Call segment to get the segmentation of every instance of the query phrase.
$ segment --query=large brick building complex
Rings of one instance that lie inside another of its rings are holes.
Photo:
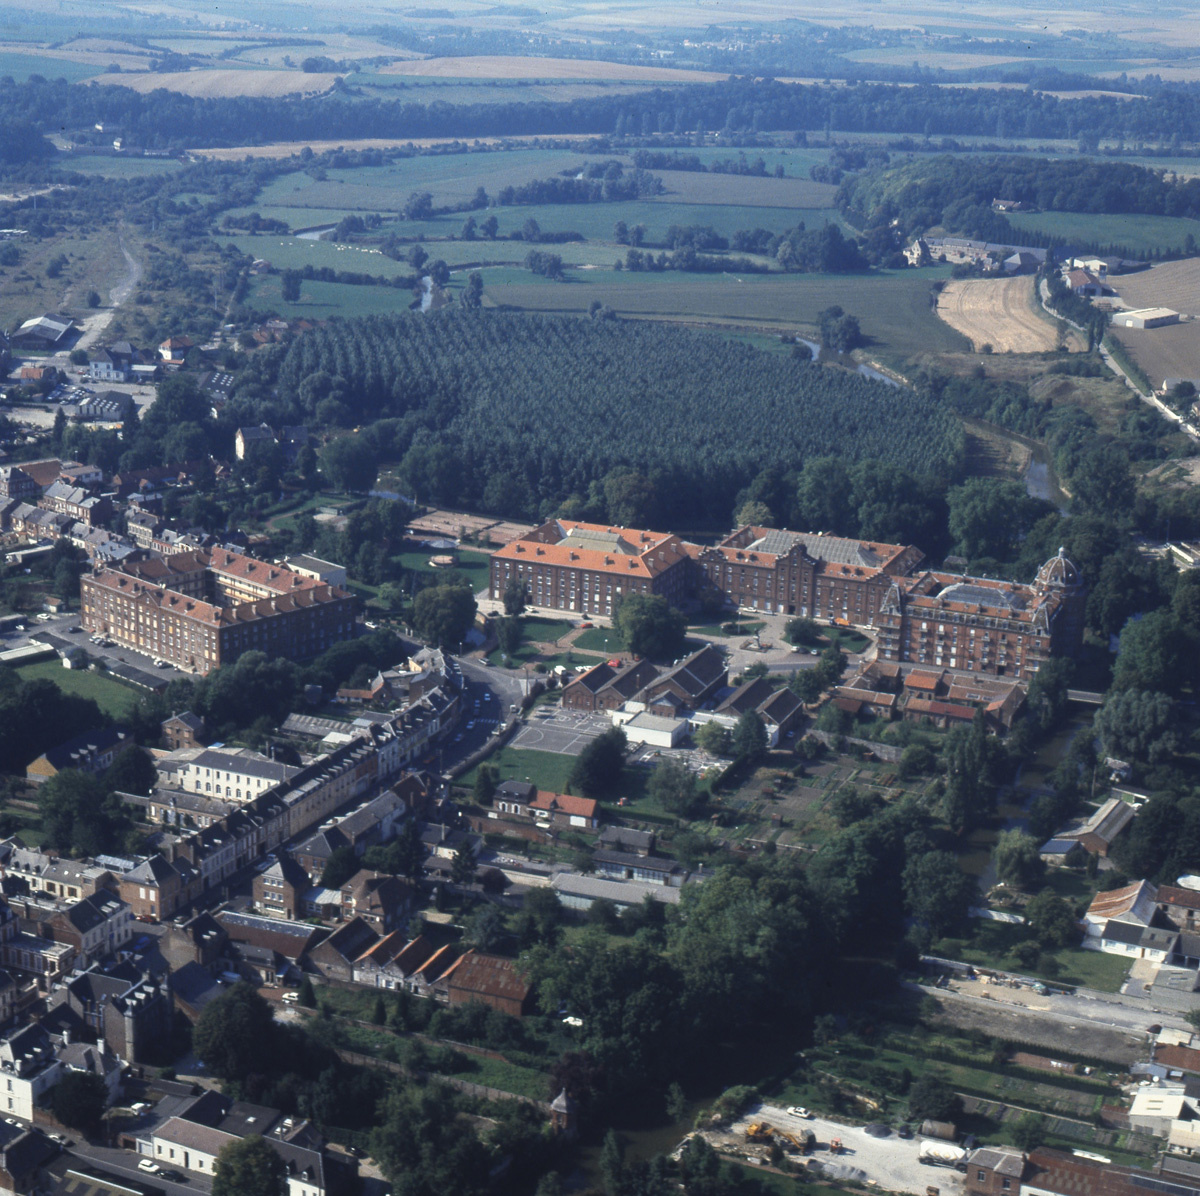
[[[854,540],[833,536],[745,526],[711,547],[687,543],[670,534],[552,520],[501,549],[491,560],[490,597],[499,600],[513,577],[527,583],[531,605],[585,614],[611,615],[615,599],[632,592],[658,594],[674,604],[707,594],[743,610],[814,618],[879,630],[879,659],[1028,680],[1048,656],[1073,653],[1081,640],[1084,590],[1077,570],[1061,552],[1043,566],[1032,586],[922,570],[925,555],[916,547]],[[599,692],[577,695],[576,708],[596,708]]]
[[[860,625],[872,625],[892,578],[908,576],[924,559],[924,554],[914,547],[866,542],[839,537],[747,526],[739,529],[714,547],[687,546],[703,573],[704,583],[743,609],[843,620]]]
[[[893,583],[879,612],[879,658],[998,675],[1027,680],[1050,655],[1069,655],[1078,648],[1082,634],[1082,589],[1076,569],[1061,553],[1043,565],[1033,586],[931,572]]]
[[[223,549],[184,552],[164,559],[138,561],[100,570],[81,579],[81,619],[86,630],[106,635],[126,647],[162,659],[185,670],[203,674],[252,650],[295,659],[309,658],[354,634],[355,598],[350,593],[282,567]]]
[[[638,593],[661,595],[673,604],[680,604],[691,592],[690,559],[685,544],[675,535],[553,519],[497,551],[490,560],[490,595],[501,599],[510,580],[515,579],[526,582],[532,605],[587,614],[611,615],[614,600],[623,594]]]

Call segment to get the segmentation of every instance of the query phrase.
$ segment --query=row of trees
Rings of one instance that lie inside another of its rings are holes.
[[[1115,97],[1110,94],[1065,98],[1042,92],[859,83],[852,87],[784,84],[769,78],[733,78],[726,82],[651,90],[632,95],[602,95],[560,103],[543,101],[455,105],[337,95],[297,103],[293,98],[197,98],[163,90],[145,95],[120,87],[89,88],[34,76],[24,83],[0,79],[0,114],[6,124],[25,130],[16,155],[22,161],[46,155],[39,135],[58,128],[89,130],[98,122],[123,129],[130,144],[156,148],[245,144],[249,142],[353,139],[367,126],[383,138],[511,136],[521,134],[693,133],[696,129],[725,131],[820,129],[859,132],[1074,139],[1086,130],[1090,137],[1169,141],[1176,135],[1193,141],[1200,138],[1200,100],[1187,89],[1164,87],[1147,96]]]

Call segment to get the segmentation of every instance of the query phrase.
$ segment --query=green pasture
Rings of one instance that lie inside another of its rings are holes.
[[[388,286],[357,286],[309,280],[302,283],[300,300],[295,303],[284,302],[281,295],[281,277],[276,276],[258,276],[253,280],[247,304],[260,311],[274,311],[290,318],[310,317],[319,319],[334,316],[350,317],[391,313],[408,310],[415,300],[411,291]]]
[[[50,680],[65,693],[94,700],[104,713],[116,719],[125,718],[130,708],[139,700],[139,692],[112,678],[103,674],[79,670],[67,670],[58,660],[39,662],[18,667],[16,671],[23,681],[42,679]]]
[[[1011,213],[1008,218],[1015,228],[1060,237],[1063,242],[1122,246],[1132,253],[1148,253],[1158,250],[1182,249],[1189,234],[1200,241],[1200,220],[1186,218],[1146,215],[1121,215],[1063,212]]]
[[[588,158],[568,150],[523,149],[519,150],[482,150],[470,153],[437,155],[423,154],[382,165],[325,170],[322,180],[302,171],[282,176],[265,187],[258,198],[265,205],[317,207],[341,207],[362,210],[399,210],[414,191],[431,191],[436,207],[469,201],[481,185],[492,195],[507,185],[515,186],[559,174],[562,170],[579,170]]]
[[[12,77],[16,83],[23,83],[35,74],[50,80],[65,79],[69,84],[96,77],[103,69],[94,65],[39,55],[27,54],[7,50],[0,52],[0,77],[7,75]]]
[[[722,275],[601,271],[572,272],[565,284],[536,280],[526,271],[484,271],[486,300],[521,310],[585,314],[594,299],[611,306],[620,316],[693,322],[706,320],[787,330],[814,326],[819,312],[835,303],[860,319],[870,350],[882,358],[900,362],[919,352],[963,352],[966,340],[937,318],[930,305],[930,288],[934,279],[948,277],[947,269],[826,275],[814,274]]]
[[[387,278],[412,275],[412,269],[407,262],[396,262],[376,249],[319,240],[310,240],[287,236],[258,236],[240,235],[221,239],[222,243],[233,243],[241,252],[268,260],[276,269],[301,269],[309,264],[317,269],[326,268],[342,271],[375,275]],[[442,256],[431,252],[431,256]]]
[[[73,154],[63,160],[67,169],[87,174],[95,174],[105,178],[132,179],[173,172],[181,168],[182,163],[177,158],[154,158]]]

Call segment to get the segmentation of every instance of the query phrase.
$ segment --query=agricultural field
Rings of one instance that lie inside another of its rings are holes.
[[[1200,256],[1162,263],[1147,270],[1111,278],[1110,284],[1128,308],[1155,306],[1167,306],[1188,315],[1200,316]]]
[[[411,291],[388,286],[355,286],[311,280],[302,282],[300,301],[288,303],[282,299],[280,276],[257,276],[253,281],[247,300],[248,305],[258,310],[275,312],[286,318],[304,317],[322,319],[334,316],[350,317],[391,313],[408,310],[415,301]]]
[[[160,89],[202,98],[219,98],[241,96],[270,98],[295,95],[320,95],[330,90],[339,75],[332,73],[235,69],[108,74],[100,75],[92,83],[127,87],[145,95]]]
[[[725,79],[726,75],[704,72],[581,59],[530,58],[482,55],[462,58],[446,57],[407,61],[383,68],[381,73],[386,74],[445,79],[540,80],[548,79],[618,81],[658,84],[715,82]]]
[[[937,300],[937,315],[958,332],[969,339],[977,352],[987,343],[998,353],[1032,353],[1052,351],[1059,340],[1055,325],[1035,312],[1035,280],[1028,275],[1005,279],[960,279],[947,282]]]
[[[653,172],[663,179],[666,195],[652,201],[712,205],[735,205],[754,208],[833,208],[837,189],[834,185],[814,182],[804,178],[780,178],[665,170]]]
[[[690,324],[741,328],[756,327],[784,333],[814,326],[820,311],[836,303],[860,319],[871,353],[887,363],[902,363],[919,352],[964,351],[967,339],[938,318],[931,303],[931,282],[940,275],[935,271],[880,272],[860,275],[777,274],[737,276],[733,275],[641,274],[599,270],[573,274],[569,283],[532,283],[527,271],[493,286],[492,271],[484,271],[485,301],[522,310],[584,315],[594,299],[611,306],[622,316]]]
[[[107,178],[128,179],[171,173],[180,170],[182,165],[179,159],[170,157],[153,158],[116,155],[90,154],[72,154],[64,160],[66,169],[84,174],[92,174]]]
[[[1101,214],[1047,211],[1011,213],[1006,216],[1015,229],[1040,233],[1060,238],[1065,242],[1120,246],[1126,252],[1132,255],[1184,249],[1189,234],[1200,242],[1200,221],[1188,218],[1134,214]],[[1154,169],[1162,169],[1158,160],[1148,159],[1145,164]]]
[[[26,81],[31,75],[37,74],[49,79],[66,79],[70,84],[96,76],[97,67],[68,59],[32,53],[26,49],[17,49],[10,44],[0,44],[0,76],[10,76],[18,83]]]
[[[1147,330],[1112,328],[1109,334],[1121,343],[1148,377],[1156,389],[1162,385],[1164,378],[1200,378],[1200,322],[1193,320],[1180,324]]]

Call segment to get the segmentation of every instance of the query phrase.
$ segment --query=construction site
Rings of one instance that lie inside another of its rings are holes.
[[[855,1182],[919,1196],[958,1196],[963,1191],[961,1164],[967,1153],[950,1141],[942,1141],[929,1135],[902,1136],[894,1129],[881,1125],[854,1126],[814,1116],[801,1108],[757,1104],[734,1121],[698,1131],[714,1148],[734,1161],[787,1173],[803,1172],[815,1178]]]

